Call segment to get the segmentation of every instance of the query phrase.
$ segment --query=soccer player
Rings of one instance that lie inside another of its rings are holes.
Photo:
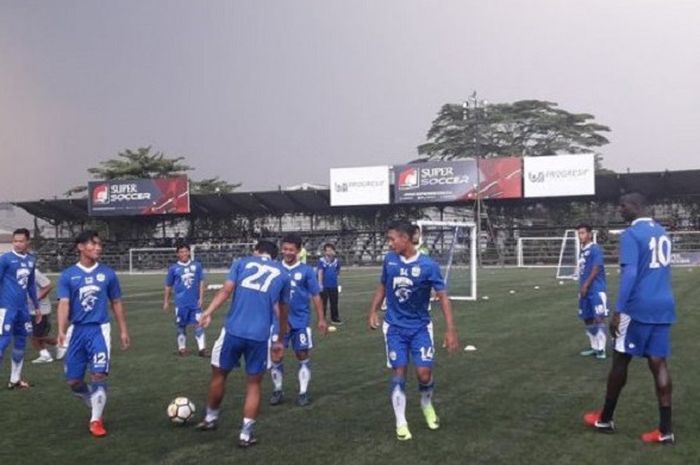
[[[318,281],[321,285],[321,295],[323,306],[324,316],[326,316],[329,303],[330,303],[331,325],[342,325],[339,314],[339,277],[341,269],[341,265],[340,261],[336,256],[336,249],[334,245],[330,243],[326,243],[323,247],[324,254],[320,259],[317,266]]]
[[[282,238],[281,249],[283,259],[282,266],[290,278],[289,329],[284,341],[285,348],[291,344],[299,363],[298,375],[299,389],[297,405],[304,406],[309,404],[308,386],[311,378],[311,361],[309,357],[309,352],[313,347],[312,332],[310,326],[310,300],[313,300],[317,316],[317,329],[324,335],[327,331],[327,324],[324,317],[322,303],[319,295],[320,289],[313,268],[301,262],[298,258],[302,242],[301,237],[295,234],[290,234]],[[270,400],[270,405],[277,405],[283,402],[283,376],[284,370],[282,357],[274,357],[271,371],[271,375],[274,386],[273,394]]]
[[[577,228],[577,232],[581,246],[578,263],[579,267],[579,318],[584,322],[591,347],[581,352],[581,356],[594,356],[600,360],[606,359],[606,336],[605,319],[608,313],[606,292],[607,288],[603,252],[599,245],[593,242],[593,235],[591,226],[587,224],[580,224]]]
[[[242,426],[239,437],[239,447],[246,448],[257,443],[254,431],[255,424],[259,411],[261,396],[261,383],[265,373],[269,368],[270,348],[278,359],[284,347],[282,342],[287,330],[287,306],[290,290],[289,277],[276,260],[278,247],[270,241],[261,240],[256,245],[253,255],[234,262],[222,289],[218,292],[200,319],[200,325],[206,328],[210,324],[213,313],[234,293],[233,299],[223,328],[213,347],[211,359],[212,371],[208,394],[206,416],[195,428],[202,431],[216,430],[218,424],[219,410],[224,396],[226,379],[232,369],[240,366],[240,358],[244,357],[247,376]],[[273,320],[276,315],[279,322],[277,334],[273,334]]]
[[[615,312],[610,323],[610,330],[614,340],[613,364],[608,377],[606,397],[603,410],[584,414],[584,422],[598,431],[610,433],[615,431],[613,416],[619,396],[626,382],[628,366],[633,357],[645,357],[654,378],[659,409],[660,421],[658,429],[641,435],[642,442],[672,444],[674,440],[671,418],[672,383],[666,360],[670,353],[670,327],[675,321],[675,303],[671,283],[671,242],[664,228],[645,215],[645,199],[641,194],[633,193],[621,197],[620,208],[623,218],[632,223],[621,236],[620,249],[620,288]]]
[[[13,231],[13,249],[0,257],[0,364],[7,347],[14,337],[14,345],[11,358],[11,371],[8,389],[26,389],[31,387],[30,383],[21,379],[21,375],[26,347],[27,337],[32,335],[32,319],[29,313],[28,304],[28,297],[35,309],[39,308],[34,278],[35,257],[28,253],[30,234],[27,229],[21,228]],[[41,321],[42,317],[40,312],[34,317],[37,323]]]
[[[58,342],[60,346],[67,345],[64,370],[67,383],[75,396],[81,399],[91,410],[89,432],[96,437],[104,437],[107,433],[103,421],[103,414],[107,399],[107,381],[111,360],[110,320],[108,311],[110,304],[119,328],[121,349],[126,350],[131,343],[127,328],[125,312],[122,302],[120,285],[116,274],[111,268],[98,262],[102,251],[102,243],[96,231],[86,230],[78,235],[75,242],[79,255],[79,262],[65,269],[60,276],[57,287],[58,307]],[[90,385],[86,384],[84,379],[86,368],[90,373]]]
[[[39,353],[39,357],[33,360],[32,363],[37,364],[45,364],[55,361],[47,347],[54,346],[56,351],[56,358],[60,360],[65,353],[65,348],[58,347],[56,338],[49,336],[51,328],[50,317],[52,306],[49,296],[54,287],[50,279],[37,269],[35,269],[35,284],[40,307],[37,311],[30,309],[30,314],[35,318],[32,318],[33,330],[32,345]],[[37,324],[36,320],[36,312],[41,313],[41,319]]]
[[[169,310],[171,294],[174,288],[175,294],[175,322],[177,329],[177,343],[178,353],[181,357],[186,355],[186,330],[188,325],[195,325],[194,333],[196,342],[198,346],[198,356],[207,357],[204,329],[198,324],[202,313],[202,305],[204,294],[204,272],[201,263],[191,259],[191,250],[189,244],[181,243],[176,246],[177,262],[170,266],[165,281],[163,309],[166,314]]]
[[[435,290],[444,315],[446,327],[444,345],[450,353],[456,351],[459,344],[457,333],[454,325],[451,305],[439,267],[433,260],[418,253],[412,240],[418,227],[406,222],[397,222],[388,227],[387,238],[391,251],[385,256],[380,282],[373,297],[368,318],[369,327],[374,330],[381,325],[377,309],[386,295],[388,307],[384,317],[383,328],[386,344],[387,364],[394,371],[391,383],[391,399],[396,419],[397,440],[404,441],[412,439],[405,415],[406,401],[405,385],[409,358],[413,359],[418,379],[422,410],[429,429],[434,430],[439,429],[439,420],[432,403],[434,387],[432,371],[434,354],[433,329],[429,308],[431,290]]]

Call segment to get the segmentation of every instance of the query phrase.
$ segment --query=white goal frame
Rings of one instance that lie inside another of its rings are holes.
[[[134,271],[134,252],[170,252],[173,258],[173,262],[175,255],[175,246],[171,247],[155,247],[133,248],[129,248],[129,274],[162,274],[163,270],[156,270]],[[195,253],[196,245],[190,245],[190,255],[192,260],[196,259],[195,258]],[[167,268],[164,270],[167,271]]]
[[[415,223],[418,227],[421,233],[420,246],[423,242],[423,237],[422,232],[424,227],[459,228],[464,228],[469,230],[470,262],[470,295],[466,296],[454,295],[450,294],[450,300],[461,301],[477,301],[477,249],[476,224],[473,222],[454,222],[438,221],[420,220]],[[446,275],[446,280],[452,266],[451,260],[446,266]]]

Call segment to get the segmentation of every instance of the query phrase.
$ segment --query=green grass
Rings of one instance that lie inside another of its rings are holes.
[[[588,340],[576,315],[575,284],[558,285],[550,271],[484,270],[480,276],[480,295],[488,295],[490,300],[454,305],[462,345],[474,344],[479,351],[449,356],[440,348],[436,363],[436,407],[443,423],[439,432],[428,431],[421,417],[415,379],[408,380],[408,417],[414,439],[406,444],[395,441],[393,413],[388,398],[389,373],[385,368],[382,334],[365,329],[365,315],[377,271],[349,270],[344,279],[340,311],[347,324],[326,338],[316,337],[317,348],[313,353],[312,405],[302,410],[293,405],[297,364],[287,354],[287,403],[274,409],[264,404],[258,426],[260,445],[248,451],[235,448],[241,413],[243,380],[239,372],[230,376],[219,431],[210,434],[196,433],[192,427],[172,427],[165,416],[166,405],[177,395],[189,396],[202,412],[209,375],[209,363],[196,357],[175,358],[172,317],[160,311],[162,276],[122,276],[133,346],[127,353],[114,349],[106,418],[109,436],[99,441],[87,434],[88,411],[70,395],[62,380],[62,366],[57,363],[42,367],[26,363],[25,376],[37,384],[33,390],[23,392],[0,390],[0,410],[3,414],[0,442],[0,463],[193,464],[275,463],[296,464],[551,464],[687,464],[699,462],[700,371],[695,360],[700,321],[694,310],[700,298],[699,271],[676,270],[674,278],[680,320],[674,331],[674,353],[670,363],[674,382],[674,419],[678,442],[674,448],[643,445],[637,437],[657,424],[657,410],[652,381],[643,359],[634,362],[616,414],[618,434],[604,436],[585,429],[580,418],[584,410],[601,407],[609,363],[577,356]],[[208,333],[209,346],[219,330],[224,308]],[[10,365],[6,359],[0,373],[4,382]],[[617,276],[612,272],[611,295],[615,297]],[[441,335],[442,317],[436,312],[437,335]],[[265,383],[265,399],[270,393],[269,377]]]

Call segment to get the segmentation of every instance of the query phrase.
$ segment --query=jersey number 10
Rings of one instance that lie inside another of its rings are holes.
[[[649,248],[651,252],[651,260],[649,268],[654,269],[669,266],[671,262],[671,240],[665,235],[658,237],[652,237],[649,242]]]

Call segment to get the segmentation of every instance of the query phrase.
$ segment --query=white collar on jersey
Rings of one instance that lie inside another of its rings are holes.
[[[595,242],[591,242],[585,245],[585,246],[580,249],[582,250],[586,250],[590,248],[594,243]]]
[[[90,273],[96,269],[99,265],[98,261],[97,263],[96,261],[95,263],[92,267],[88,268],[84,266],[79,262],[75,264],[77,265],[76,266],[86,273]]]
[[[13,249],[12,248],[12,253],[19,257],[23,259],[27,258],[28,254],[21,254],[17,252]]]
[[[631,225],[635,225],[639,222],[643,222],[644,221],[649,222],[654,220],[650,217],[640,217],[642,218],[638,218],[633,221],[632,221]]]
[[[406,264],[412,263],[416,261],[417,261],[421,254],[418,250],[417,252],[414,256],[407,258],[399,254],[398,254],[401,261]]]
[[[296,261],[295,263],[291,265],[287,265],[287,263],[283,261],[282,260],[282,264],[287,270],[291,270],[295,268],[299,265],[302,263],[300,261]]]
[[[184,263],[179,261],[177,261],[177,264],[183,266],[187,266],[191,264],[192,262],[191,258],[189,261]]]

